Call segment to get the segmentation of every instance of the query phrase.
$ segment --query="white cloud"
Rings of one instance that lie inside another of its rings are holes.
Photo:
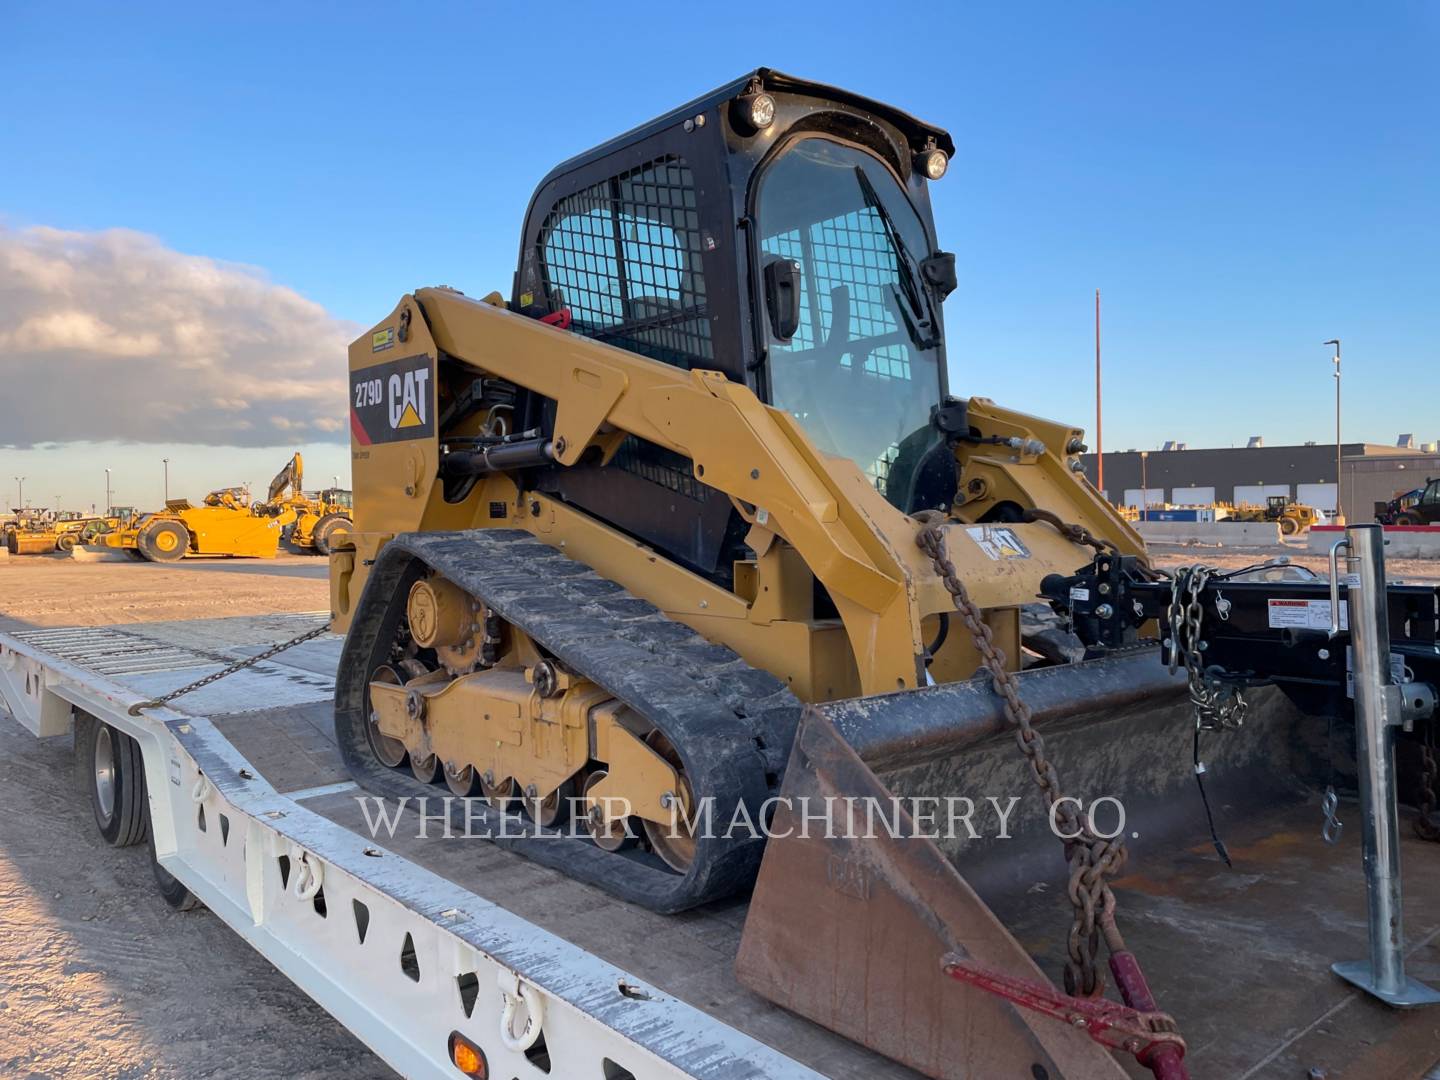
[[[17,230],[0,227],[0,444],[24,448],[40,443],[106,440],[222,446],[269,446],[341,440],[345,429],[346,349],[361,328],[338,319],[292,290],[272,283],[253,268],[175,252],[154,237],[124,229],[84,233],[39,227]]]

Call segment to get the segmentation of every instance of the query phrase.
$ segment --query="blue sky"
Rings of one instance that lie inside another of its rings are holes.
[[[0,87],[0,224],[86,231],[121,227],[151,234],[179,252],[252,265],[343,319],[370,325],[405,291],[429,283],[508,292],[524,205],[550,165],[760,64],[847,86],[904,107],[954,133],[958,155],[934,194],[941,243],[958,254],[960,288],[946,304],[953,390],[1089,426],[1093,417],[1092,290],[1105,293],[1107,447],[1230,444],[1262,432],[1270,443],[1333,438],[1333,386],[1324,338],[1346,340],[1347,439],[1440,438],[1440,68],[1440,3],[1315,3],[883,5],[651,5],[87,4],[18,4],[7,12],[7,74]],[[344,455],[322,451],[327,477]]]

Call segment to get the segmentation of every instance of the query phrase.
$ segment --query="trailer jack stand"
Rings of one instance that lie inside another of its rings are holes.
[[[1410,726],[1434,711],[1434,689],[1426,684],[1400,683],[1392,669],[1382,531],[1379,525],[1350,526],[1345,537],[1331,546],[1331,638],[1337,635],[1340,625],[1338,550],[1348,548],[1348,598],[1351,635],[1364,864],[1368,900],[1369,960],[1334,963],[1332,972],[1391,1006],[1401,1008],[1440,1004],[1440,992],[1405,974],[1402,921],[1398,814],[1394,752],[1394,728]]]
[[[1050,985],[1017,978],[984,968],[952,953],[942,958],[942,969],[949,976],[1001,997],[1021,1007],[1045,1014],[1084,1031],[1103,1046],[1131,1054],[1159,1080],[1188,1080],[1189,1074],[1183,1062],[1186,1046],[1169,1015],[1159,1011],[1143,1011],[1102,999],[1075,998],[1062,993]]]

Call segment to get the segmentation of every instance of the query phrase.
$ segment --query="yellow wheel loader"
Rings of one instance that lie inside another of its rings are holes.
[[[59,535],[54,512],[47,509],[19,507],[13,509],[13,518],[5,524],[3,540],[10,555],[51,553],[57,550],[56,546]]]
[[[288,538],[300,551],[328,556],[336,539],[350,527],[353,503],[350,490],[331,488],[308,495],[303,489],[303,456],[297,451],[281,471],[272,479],[265,502],[256,506],[256,513],[274,516],[294,517]]]
[[[1140,537],[1083,475],[1083,431],[949,391],[942,303],[956,285],[955,261],[937,239],[929,202],[954,150],[948,133],[874,100],[763,69],[563,164],[540,182],[525,218],[512,294],[472,298],[450,288],[418,288],[349,348],[355,525],[330,557],[332,608],[345,639],[336,692],[336,736],[351,773],[369,792],[399,798],[452,792],[455,823],[630,902],[669,914],[753,890],[736,965],[746,986],[883,1054],[874,1075],[1123,1077],[1113,1049],[1163,1077],[1183,1077],[1185,1045],[1170,1014],[1220,1040],[1210,1018],[1235,995],[1267,984],[1196,914],[1191,896],[1224,897],[1195,786],[1198,736],[1185,678],[1159,661],[1155,617],[1106,604],[1113,567],[1153,583]],[[1321,766],[1301,753],[1315,731],[1283,695],[1259,691],[1249,703],[1245,732],[1210,747],[1211,800],[1227,810],[1295,805]],[[1093,620],[1130,619],[1116,647],[1081,636],[1067,607],[1084,593]],[[1139,910],[1129,948],[1116,910]],[[1125,1003],[1102,999],[1107,965]],[[1065,993],[1041,974],[1064,971]]]
[[[1278,523],[1281,533],[1286,536],[1294,536],[1307,531],[1319,520],[1314,507],[1296,502],[1291,498],[1283,495],[1268,496],[1266,506],[1241,505],[1230,512],[1228,519],[1233,521],[1270,522]]]
[[[189,555],[202,555],[259,558],[275,558],[282,531],[293,520],[294,512],[288,508],[274,515],[254,513],[247,491],[239,486],[210,492],[199,507],[184,499],[172,499],[167,502],[165,510],[142,515],[123,526],[97,536],[93,543],[125,551],[138,561],[175,562]]]
[[[16,508],[14,520],[5,526],[3,540],[5,546],[11,554],[45,554],[71,551],[87,530],[103,519],[85,516],[75,511],[54,511],[46,509]]]

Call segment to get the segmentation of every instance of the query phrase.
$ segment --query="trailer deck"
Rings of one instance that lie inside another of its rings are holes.
[[[748,904],[741,899],[670,917],[642,910],[480,839],[444,835],[446,823],[407,811],[393,830],[374,835],[334,745],[330,701],[340,640],[324,636],[136,718],[127,707],[192,681],[323,620],[319,613],[30,631],[0,636],[0,695],[32,733],[51,736],[67,731],[73,706],[136,736],[144,749],[158,859],[225,921],[404,1076],[454,1077],[446,1040],[457,1030],[484,1048],[495,1077],[651,1078],[905,1080],[917,1075],[766,1002],[737,984],[732,966]],[[1161,1000],[1184,1024],[1193,1075],[1280,1079],[1323,1066],[1334,1077],[1420,1076],[1440,1058],[1440,1035],[1431,1012],[1389,1010],[1330,975],[1329,962],[1365,955],[1364,882],[1359,870],[1358,821],[1334,848],[1318,843],[1315,807],[1293,803],[1227,826],[1236,871],[1217,874],[1208,843],[1146,854],[1117,885],[1128,936]],[[1404,846],[1410,962],[1416,977],[1440,983],[1440,858],[1406,830]],[[999,914],[1046,971],[1058,971],[1066,917],[1052,889],[1038,888]],[[500,1034],[501,985],[519,980],[544,1002],[543,1041],[526,1052],[507,1048]]]
[[[456,1077],[446,1046],[456,1030],[485,1049],[493,1076],[626,1078],[911,1080],[916,1075],[740,988],[732,966],[746,907],[742,901],[668,918],[637,908],[479,839],[442,838],[436,822],[424,838],[413,812],[389,835],[372,836],[334,745],[330,705],[341,639],[327,635],[135,718],[128,706],[183,686],[325,619],[321,613],[21,631],[0,637],[0,692],[19,720],[38,736],[64,734],[74,706],[140,739],[144,750],[158,860],[203,902],[405,1076]],[[544,997],[543,1044],[527,1053],[508,1050],[500,1037],[501,981],[517,977]],[[295,895],[301,859],[322,868],[321,897]]]

